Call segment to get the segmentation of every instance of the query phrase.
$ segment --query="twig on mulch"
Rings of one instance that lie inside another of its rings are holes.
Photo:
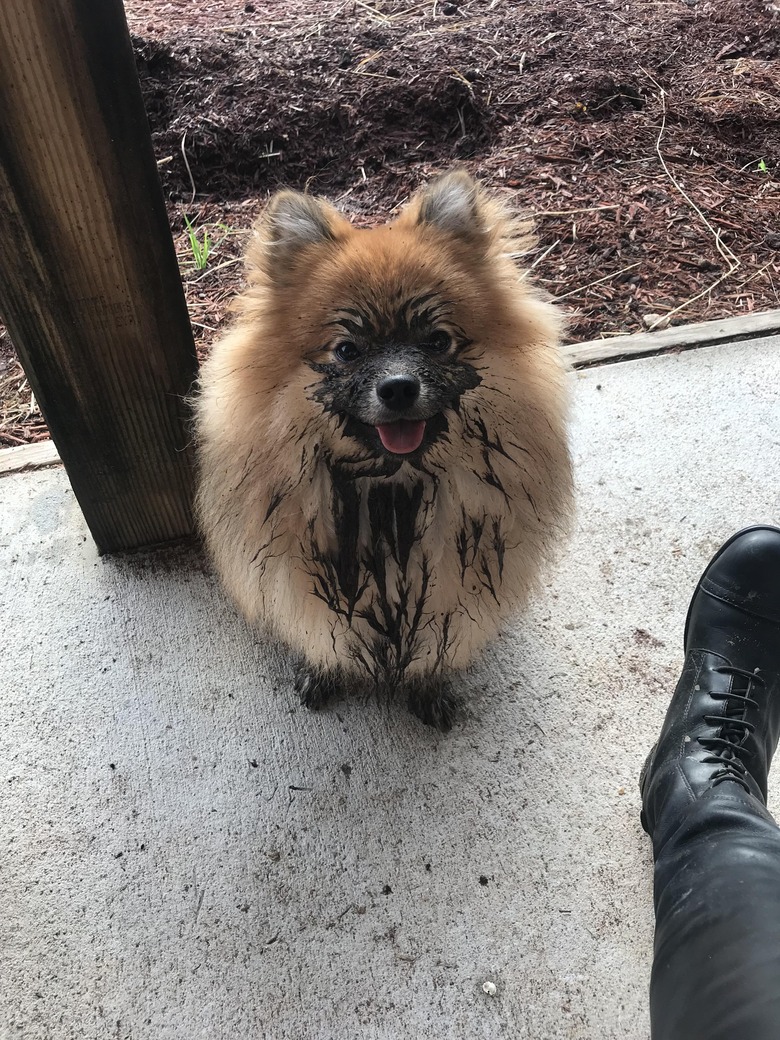
[[[542,263],[553,250],[560,245],[560,239],[557,239],[526,268],[522,273],[520,277],[521,281],[529,277],[536,268]]]
[[[192,194],[190,200],[190,205],[193,205],[196,195],[196,187],[187,155],[185,147],[186,133],[185,129],[181,142],[181,152],[190,182],[192,190]]]
[[[559,302],[573,296],[580,295],[590,289],[607,281],[611,281],[628,272],[640,266],[639,261],[623,268],[620,270],[589,283],[585,285],[558,296],[557,299]]]
[[[655,145],[655,149],[664,172],[677,190],[696,213],[713,236],[717,250],[728,265],[728,269],[717,280],[654,321],[648,327],[648,331],[652,331],[661,323],[668,323],[670,318],[704,297],[711,294],[713,290],[737,271],[741,265],[740,260],[722,240],[720,229],[716,229],[671,172],[665,160],[660,147],[666,128],[667,115],[666,104],[666,92],[649,73],[645,73],[659,90],[662,110],[662,120],[660,130]]]
[[[20,364],[14,359],[9,364],[7,373],[0,380],[0,446],[11,446],[48,438],[48,433],[36,401]]]

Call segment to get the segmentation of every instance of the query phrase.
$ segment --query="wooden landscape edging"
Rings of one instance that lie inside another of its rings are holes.
[[[0,450],[0,477],[16,472],[45,468],[62,463],[53,441],[45,440],[36,443],[17,446]]]
[[[190,533],[193,477],[184,399],[198,370],[194,345],[121,0],[2,0],[0,7],[0,211],[3,215],[3,246],[0,250],[0,311],[99,550],[116,551],[174,540]]]
[[[664,353],[670,351],[712,346],[723,343],[756,338],[780,333],[780,308],[755,314],[673,327],[662,331],[634,334],[567,345],[564,349],[565,358],[571,366],[577,368]]]

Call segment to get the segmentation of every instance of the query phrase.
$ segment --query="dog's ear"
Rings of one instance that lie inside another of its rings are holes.
[[[297,192],[285,190],[277,193],[270,200],[262,219],[269,241],[278,247],[280,253],[295,253],[302,247],[307,245],[333,241],[334,237],[329,217],[338,215],[328,204],[314,197]]]
[[[335,209],[323,200],[297,192],[284,190],[273,195],[255,227],[255,234],[248,253],[249,264],[258,268],[272,281],[282,281],[308,250],[317,247],[334,245],[350,226]]]
[[[483,235],[486,229],[481,192],[478,184],[466,171],[456,170],[433,180],[412,199],[398,222],[402,226],[426,226],[458,238],[471,240]]]
[[[396,226],[408,232],[430,232],[448,237],[456,246],[465,247],[472,259],[487,259],[502,262],[508,259],[515,262],[529,252],[535,241],[530,224],[483,187],[464,170],[455,170],[433,180],[412,198],[396,222]]]

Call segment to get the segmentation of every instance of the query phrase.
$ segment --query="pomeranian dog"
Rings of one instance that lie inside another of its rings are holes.
[[[406,691],[410,709],[428,724],[448,728],[456,708],[447,673],[465,667],[535,590],[544,565],[565,532],[573,490],[566,426],[566,378],[558,347],[560,320],[554,308],[522,278],[515,259],[528,245],[527,227],[464,172],[455,171],[433,181],[413,198],[394,223],[358,231],[328,203],[286,190],[273,196],[255,228],[247,259],[247,288],[234,305],[238,317],[203,367],[195,408],[200,470],[197,512],[207,546],[224,584],[244,615],[299,653],[295,687],[307,706],[317,707],[335,690],[359,685]]]

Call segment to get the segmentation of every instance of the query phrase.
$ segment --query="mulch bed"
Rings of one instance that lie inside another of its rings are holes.
[[[203,356],[226,319],[226,305],[241,282],[240,258],[247,229],[269,192],[283,184],[325,195],[362,223],[392,215],[421,181],[457,162],[535,217],[540,243],[528,260],[537,279],[570,313],[570,339],[587,339],[780,307],[780,4],[757,0],[582,0],[564,5],[510,0],[345,2],[250,0],[126,0],[127,14],[199,351]],[[0,445],[40,440],[47,432],[7,339],[0,334]],[[186,214],[200,240],[207,231],[212,243],[206,267],[197,270],[184,223]]]

